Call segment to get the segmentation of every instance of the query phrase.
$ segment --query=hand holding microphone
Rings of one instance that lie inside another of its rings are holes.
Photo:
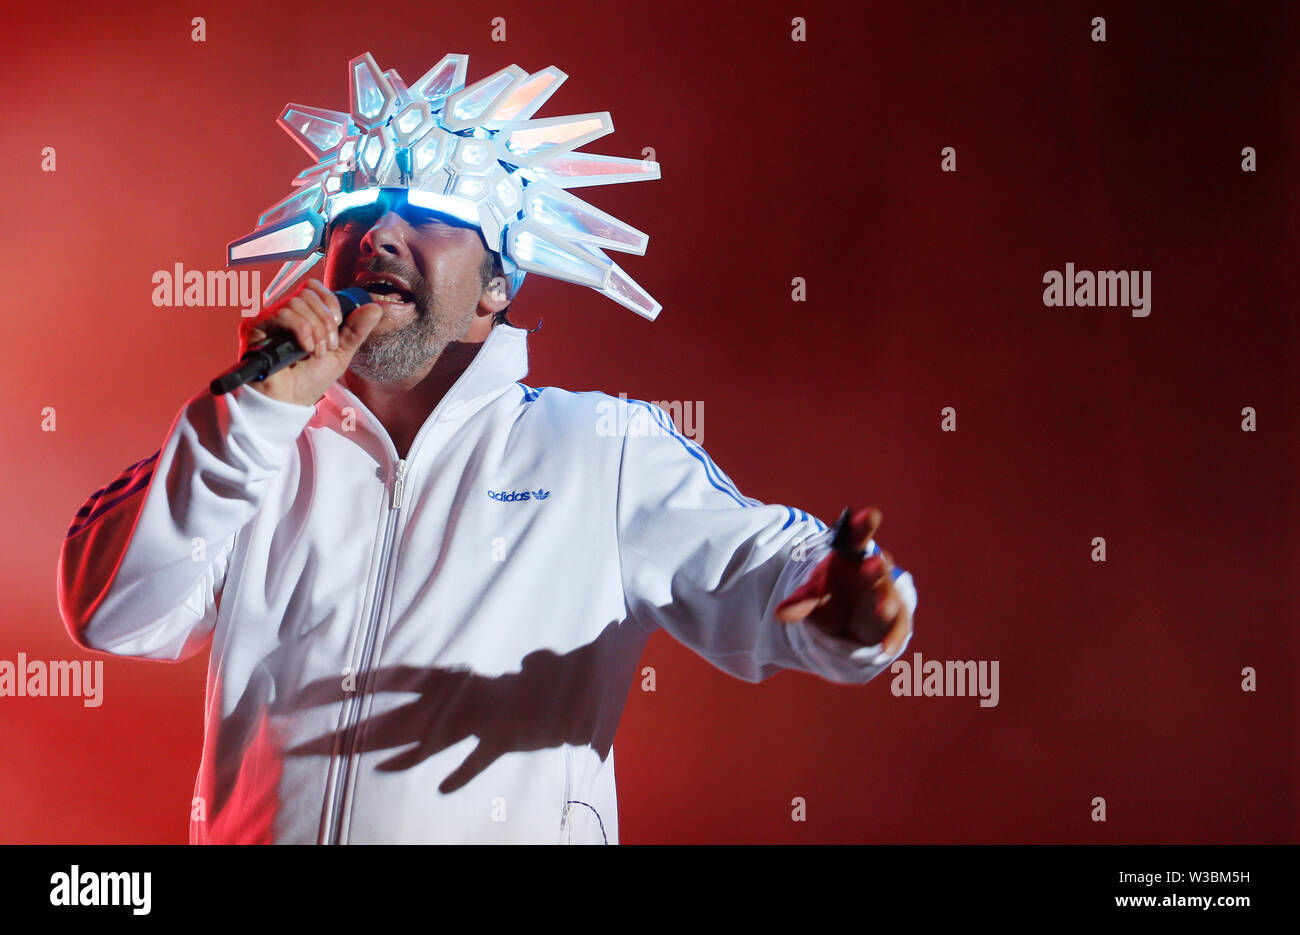
[[[347,368],[355,352],[382,317],[383,309],[369,300],[369,294],[357,287],[334,294],[317,279],[310,279],[301,291],[267,308],[256,318],[243,321],[240,327],[241,363],[210,383],[215,396],[247,383],[254,389],[276,399],[300,405],[314,405]]]

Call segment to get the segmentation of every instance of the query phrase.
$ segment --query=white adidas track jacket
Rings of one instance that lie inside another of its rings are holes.
[[[830,531],[801,510],[746,499],[697,444],[678,433],[662,410],[633,400],[522,385],[527,369],[526,331],[500,324],[420,430],[406,459],[400,459],[384,427],[341,382],[312,407],[280,402],[246,387],[219,398],[204,389],[181,409],[160,451],[128,468],[82,506],[61,550],[58,584],[61,613],[72,637],[86,647],[119,655],[178,661],[210,645],[205,744],[191,820],[191,842],[616,842],[619,836],[612,740],[646,640],[658,626],[733,676],[753,682],[789,667],[839,682],[865,683],[897,657],[828,636],[808,623],[780,625],[773,611],[828,552]],[[898,590],[912,609],[917,599],[909,574],[898,571]]]

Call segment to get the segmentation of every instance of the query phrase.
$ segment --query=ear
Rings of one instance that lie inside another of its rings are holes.
[[[479,302],[479,311],[490,314],[494,314],[509,306],[511,299],[508,280],[498,267],[493,276],[481,292]]]

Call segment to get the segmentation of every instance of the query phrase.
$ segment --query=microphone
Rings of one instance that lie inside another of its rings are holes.
[[[246,383],[257,382],[309,355],[307,351],[303,350],[292,332],[276,332],[265,340],[249,347],[238,363],[229,370],[211,381],[210,390],[213,395],[222,395]],[[351,287],[334,293],[338,300],[343,320],[357,308],[372,301],[368,292],[358,287]]]

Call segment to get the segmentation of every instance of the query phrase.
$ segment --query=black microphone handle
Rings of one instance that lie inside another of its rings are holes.
[[[223,374],[211,381],[209,390],[215,395],[221,395],[247,383],[257,382],[307,356],[308,352],[302,349],[294,335],[289,332],[276,332],[263,341],[249,347],[241,357],[240,362]],[[371,301],[369,293],[357,286],[334,292],[338,300],[343,321],[355,309]]]

